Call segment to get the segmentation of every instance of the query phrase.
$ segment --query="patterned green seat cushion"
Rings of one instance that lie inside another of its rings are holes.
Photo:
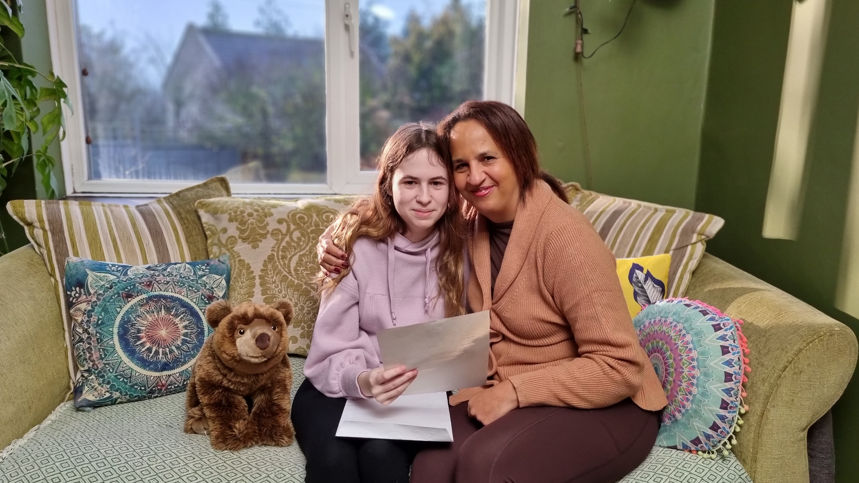
[[[190,482],[254,483],[259,482],[299,483],[304,481],[304,458],[297,443],[285,448],[265,447],[258,446],[237,452],[218,452],[212,449],[206,436],[183,434],[185,393],[144,401],[101,408],[92,412],[78,412],[68,403],[63,404],[39,427],[0,453],[0,483],[107,481],[143,481],[155,483]],[[671,483],[700,482],[751,483],[751,479],[733,454],[717,460],[711,460],[677,450],[655,447],[647,459],[619,483]],[[294,378],[292,390],[292,398],[303,380],[303,358],[291,357]]]
[[[183,433],[185,392],[133,403],[103,407],[91,412],[76,411],[70,402],[62,404],[44,423],[0,453],[0,483],[108,481],[124,482],[141,481],[156,483],[179,482],[233,483],[256,482],[299,483],[304,482],[304,458],[297,443],[285,448],[258,446],[237,452],[212,450],[208,437]],[[291,357],[294,378],[292,398],[303,380],[304,358]]]
[[[752,483],[751,479],[734,454],[730,453],[723,458],[705,459],[697,455],[677,450],[655,446],[644,462],[618,483]]]
[[[227,197],[198,201],[196,206],[205,231],[210,259],[229,254],[232,276],[229,299],[235,304],[250,300],[256,303],[269,304],[284,297],[294,305],[294,317],[290,330],[288,353],[307,356],[319,305],[315,278],[320,269],[315,252],[318,238],[340,213],[352,203],[354,196],[312,198],[291,201],[231,198]]]

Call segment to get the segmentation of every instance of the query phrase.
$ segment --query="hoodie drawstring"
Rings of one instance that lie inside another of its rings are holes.
[[[395,248],[393,239],[389,238],[387,243],[388,247],[388,280],[389,300],[391,311],[392,322],[394,326],[397,326],[397,318],[394,303],[394,283],[393,283],[395,271]]]
[[[395,307],[394,286],[394,278],[396,271],[395,262],[396,264],[396,253],[395,242],[393,238],[387,239],[388,259],[388,276],[387,278],[392,322],[394,326],[397,326],[397,316]],[[424,252],[425,260],[425,293],[424,304],[425,313],[430,314],[431,291],[430,276],[432,268],[431,250],[427,248]]]
[[[426,258],[425,281],[425,312],[427,315],[430,311],[430,282],[429,284],[431,265],[430,251],[428,248],[424,253]]]

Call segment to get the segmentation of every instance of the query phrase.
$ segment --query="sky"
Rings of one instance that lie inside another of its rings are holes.
[[[78,23],[92,27],[96,30],[118,35],[125,39],[128,47],[135,48],[145,43],[157,42],[160,49],[171,59],[187,24],[204,25],[211,0],[77,0]],[[409,11],[416,10],[428,19],[437,15],[450,0],[364,0],[361,5],[389,22],[389,33],[399,33]],[[285,12],[291,22],[291,35],[320,37],[324,35],[325,0],[274,0],[278,7]],[[239,31],[259,31],[253,24],[258,16],[258,9],[265,0],[220,0],[227,14],[230,28]],[[476,13],[483,14],[486,0],[461,0]]]

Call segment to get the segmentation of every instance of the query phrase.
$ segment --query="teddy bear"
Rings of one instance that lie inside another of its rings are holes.
[[[280,300],[270,305],[264,305],[245,302],[233,307],[228,300],[213,302],[206,310],[206,321],[215,329],[204,343],[195,364],[187,387],[185,433],[210,434],[212,448],[219,450],[237,450],[255,445],[287,446],[293,443],[294,428],[290,419],[292,374],[290,362],[285,352],[288,344],[287,328],[293,319],[293,306],[288,300]]]

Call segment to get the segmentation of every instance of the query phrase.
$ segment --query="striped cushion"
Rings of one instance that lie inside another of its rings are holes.
[[[52,276],[64,319],[67,348],[70,348],[70,320],[63,291],[65,262],[68,256],[134,265],[188,261],[207,259],[206,239],[194,206],[197,200],[231,195],[227,178],[217,177],[162,198],[135,207],[124,205],[81,201],[31,200],[16,200],[8,203],[7,208],[12,217],[24,227],[28,238],[45,262]],[[69,367],[73,382],[76,380],[77,372],[72,352],[68,350]]]
[[[705,242],[713,237],[724,224],[724,220],[718,216],[682,209],[605,195],[582,189],[578,183],[569,183],[564,185],[573,206],[580,210],[591,222],[602,238],[617,258],[634,258],[669,253],[671,257],[667,298],[684,296],[692,275],[705,251]]]

